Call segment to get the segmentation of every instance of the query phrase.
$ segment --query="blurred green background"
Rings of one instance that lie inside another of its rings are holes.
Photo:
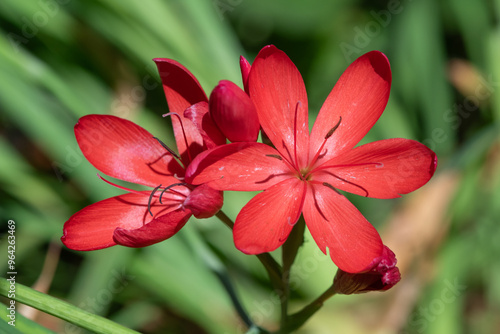
[[[365,216],[378,228],[385,243],[396,253],[403,278],[397,286],[385,293],[333,297],[299,332],[308,333],[500,333],[500,110],[500,0],[313,1],[285,0],[152,0],[148,1],[120,0],[1,0],[0,5],[0,199],[1,237],[0,276],[7,272],[6,229],[8,219],[16,221],[17,281],[145,333],[244,333],[244,329],[221,286],[193,245],[204,243],[225,263],[248,312],[258,324],[273,329],[279,316],[279,306],[273,302],[267,277],[256,258],[243,255],[234,248],[230,232],[218,219],[193,220],[172,239],[144,249],[113,248],[86,253],[69,251],[60,244],[63,223],[75,212],[91,203],[121,193],[98,179],[94,168],[83,158],[72,132],[78,118],[89,113],[112,114],[135,121],[173,147],[170,120],[160,118],[168,109],[152,58],[173,58],[188,67],[208,92],[223,78],[240,83],[239,54],[252,61],[261,47],[272,43],[287,53],[302,73],[309,95],[311,125],[325,98],[344,69],[359,55],[377,48],[389,57],[393,72],[393,85],[387,110],[363,142],[395,137],[413,138],[424,143],[437,152],[440,161],[435,177],[422,189],[396,200],[380,200],[349,196]],[[330,285],[336,268],[308,236],[292,275],[292,312],[311,301]],[[76,327],[42,313],[25,308],[23,314],[57,333],[85,333]],[[250,193],[226,193],[224,210],[233,220],[241,207],[254,195]]]

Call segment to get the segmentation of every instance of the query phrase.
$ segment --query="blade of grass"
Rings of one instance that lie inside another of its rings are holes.
[[[39,292],[16,282],[15,289],[15,296],[13,300],[35,308],[81,327],[98,333],[107,334],[119,333],[128,334],[138,334],[139,332],[132,330],[105,318],[100,317],[91,313],[80,309],[66,302],[45,294]],[[7,297],[9,294],[10,283],[3,277],[0,281],[0,295]]]
[[[0,315],[0,332],[6,334],[56,334],[52,331],[29,319],[18,313],[16,314],[15,323],[15,327],[7,323],[11,321],[3,311]],[[2,310],[8,307],[1,303],[0,303]]]

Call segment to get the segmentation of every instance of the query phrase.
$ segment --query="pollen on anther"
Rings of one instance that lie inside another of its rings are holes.
[[[280,155],[274,154],[268,154],[265,156],[275,158],[279,160],[282,160],[282,157]]]
[[[340,125],[342,120],[342,118],[343,117],[339,116],[339,120],[337,124],[329,130],[325,137],[325,139],[327,139],[333,135],[333,134]]]

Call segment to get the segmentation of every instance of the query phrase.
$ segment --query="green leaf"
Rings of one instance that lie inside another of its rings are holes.
[[[15,287],[15,295],[14,300],[37,309],[44,312],[52,315],[81,327],[92,331],[96,333],[109,334],[119,333],[126,334],[136,334],[140,333],[109,320],[80,309],[66,302],[32,289],[16,282]],[[9,294],[10,282],[3,278],[0,281],[0,295],[7,297]]]
[[[12,319],[8,318],[6,313],[2,312],[0,315],[0,332],[7,334],[23,334],[21,333],[30,334],[54,334],[54,332],[29,319],[18,313],[15,316],[15,326],[8,324]],[[0,304],[2,309],[7,308],[7,306],[1,303]]]

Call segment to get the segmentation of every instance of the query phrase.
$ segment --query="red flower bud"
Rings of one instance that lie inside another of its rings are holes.
[[[210,113],[214,121],[225,136],[232,142],[238,142],[257,141],[260,125],[255,107],[248,95],[240,88],[235,84],[226,80],[222,80],[214,89],[211,94],[209,101],[209,105]]]
[[[339,269],[334,279],[334,288],[336,293],[349,295],[350,294],[356,294],[371,291],[384,291],[389,289],[399,282],[401,278],[399,270],[396,266],[397,261],[395,255],[388,247],[384,245],[384,248],[381,256],[373,260],[369,270],[361,273],[348,273]]]
[[[195,188],[189,195],[184,202],[184,207],[190,210],[196,218],[207,218],[211,217],[217,213],[222,207],[223,203],[223,193],[208,186],[204,184]]]

